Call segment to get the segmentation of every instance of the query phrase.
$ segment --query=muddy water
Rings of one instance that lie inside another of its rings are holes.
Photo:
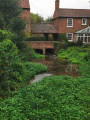
[[[53,56],[48,55],[50,56],[46,56],[45,59],[36,60],[33,62],[40,63],[41,63],[47,66],[48,66],[48,70],[47,73],[55,75],[68,75],[76,77],[80,75],[78,69],[78,65],[70,63],[66,60],[62,60],[57,58],[54,54]]]
[[[48,55],[44,58],[46,59],[35,60],[31,62],[40,63],[46,65],[48,67],[48,71],[47,72],[43,74],[37,75],[35,77],[32,81],[29,82],[32,83],[33,83],[43,79],[45,77],[53,75],[67,75],[71,76],[76,77],[80,76],[78,69],[78,65],[70,63],[66,60],[64,60],[58,59],[54,54],[53,56],[51,55],[48,56]]]

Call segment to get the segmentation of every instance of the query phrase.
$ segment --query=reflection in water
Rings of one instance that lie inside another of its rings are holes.
[[[70,75],[76,77],[80,75],[76,64],[69,63],[67,60],[64,60],[58,59],[55,55],[51,56],[53,55],[48,55],[44,58],[46,59],[34,60],[34,62],[39,63],[41,63],[47,66],[48,66],[48,71],[46,72],[54,75]]]

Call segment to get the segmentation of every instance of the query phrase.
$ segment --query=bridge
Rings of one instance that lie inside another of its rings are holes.
[[[32,50],[33,49],[37,52],[41,54],[45,54],[44,55],[49,53],[53,53],[53,52],[55,49],[55,43],[61,44],[59,43],[61,42],[53,41],[27,41],[28,44],[31,48],[32,46]]]

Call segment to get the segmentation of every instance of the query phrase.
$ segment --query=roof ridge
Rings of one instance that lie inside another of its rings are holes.
[[[74,10],[90,10],[90,9],[83,9],[71,8],[59,8],[59,10],[62,9]]]
[[[33,24],[55,24],[53,22],[51,23],[30,23]]]

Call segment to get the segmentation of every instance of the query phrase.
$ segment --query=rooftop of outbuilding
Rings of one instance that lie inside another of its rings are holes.
[[[38,34],[47,33],[57,33],[57,31],[53,23],[36,23],[38,24],[33,23],[32,25],[31,23],[31,29],[32,29],[34,33]]]

